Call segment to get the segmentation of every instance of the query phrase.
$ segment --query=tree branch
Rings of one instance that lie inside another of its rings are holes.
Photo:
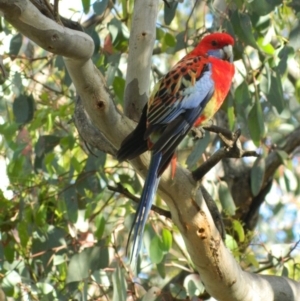
[[[135,3],[135,7],[133,15],[132,24],[129,42],[129,49],[127,73],[124,100],[124,111],[127,116],[134,120],[138,120],[141,114],[143,108],[148,99],[150,80],[151,61],[155,38],[156,36],[156,22],[159,0],[137,0]]]
[[[251,168],[247,167],[240,170],[231,171],[230,164],[224,162],[226,169],[225,174],[225,179],[231,191],[233,198],[238,209],[234,218],[241,220],[245,223],[247,230],[251,230],[255,228],[257,217],[257,211],[264,200],[264,197],[269,189],[274,175],[277,169],[282,163],[282,159],[276,150],[272,150],[265,159],[265,172],[262,186],[261,187],[261,191],[257,197],[253,197],[251,190]],[[291,154],[300,144],[300,128],[298,128],[285,137],[284,145],[276,149],[284,151],[288,154]]]
[[[253,156],[257,157],[259,155],[254,151],[247,151],[243,150],[240,142],[238,139],[240,135],[240,130],[238,130],[234,133],[233,133],[226,129],[220,127],[214,126],[204,127],[204,129],[217,133],[218,133],[225,145],[226,146],[222,147],[216,152],[206,161],[198,168],[191,173],[196,181],[201,180],[204,175],[220,161],[225,158],[240,158],[244,157]]]

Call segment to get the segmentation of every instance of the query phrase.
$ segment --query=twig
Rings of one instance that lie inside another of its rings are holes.
[[[106,187],[110,190],[122,194],[132,200],[136,203],[139,203],[140,199],[131,193],[119,183],[116,183],[117,186],[116,187],[109,185]],[[171,214],[170,212],[159,207],[155,205],[152,205],[151,210],[152,210],[157,213],[171,219]]]
[[[211,126],[203,126],[202,128],[207,131],[216,133],[217,134],[221,134],[228,139],[234,139],[234,133],[233,133],[229,130],[225,128],[214,125],[209,125]]]
[[[220,138],[221,138],[225,145],[221,148],[215,153],[205,162],[198,168],[192,172],[193,178],[198,181],[212,168],[221,160],[225,158],[239,158],[252,156],[256,157],[260,156],[255,151],[251,151],[243,150],[240,142],[238,139],[241,133],[240,129],[233,133],[225,129],[215,126],[205,127],[205,129],[209,129],[209,130],[219,134]]]
[[[54,18],[56,22],[62,25],[63,24],[61,20],[60,21],[59,8],[59,0],[54,0],[54,4],[53,11]]]
[[[164,0],[162,0],[168,8],[172,8],[171,7],[168,1]]]
[[[277,258],[271,254],[271,257],[276,258],[277,262],[277,263],[274,264],[273,261],[269,261],[268,260],[269,264],[256,270],[254,273],[258,274],[268,269],[276,267],[284,262],[286,262],[290,260],[291,258],[290,256],[292,251],[294,251],[298,246],[300,242],[300,240],[298,240],[293,247],[290,248],[290,249],[285,256]]]
[[[188,25],[191,18],[194,12],[194,11],[197,6],[199,0],[196,0],[188,17],[187,21],[185,23],[185,42],[186,46],[185,44],[186,47],[184,48],[187,48],[188,32]]]

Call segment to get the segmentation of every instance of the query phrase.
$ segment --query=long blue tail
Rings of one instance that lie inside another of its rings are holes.
[[[133,243],[131,255],[131,262],[134,257],[136,260],[141,249],[144,230],[145,224],[147,220],[154,198],[158,185],[160,178],[158,175],[158,171],[159,167],[162,157],[162,153],[159,152],[152,155],[150,164],[148,174],[146,178],[144,186],[140,200],[137,210],[135,214],[134,221],[130,231],[128,240],[127,245],[128,250],[128,246],[132,232],[133,230]]]

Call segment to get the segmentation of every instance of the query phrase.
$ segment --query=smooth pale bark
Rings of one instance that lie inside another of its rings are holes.
[[[294,281],[283,277],[256,275],[242,271],[232,255],[224,245],[196,183],[192,178],[190,172],[182,168],[178,167],[175,179],[171,181],[169,169],[163,175],[159,189],[161,195],[167,203],[172,213],[172,219],[179,229],[184,239],[189,253],[208,292],[219,301],[263,301],[267,300],[278,301],[295,301],[300,299],[300,285]],[[81,98],[84,107],[92,122],[102,133],[112,146],[118,148],[122,140],[134,126],[134,123],[120,113],[116,108],[106,88],[104,78],[93,64],[90,58],[93,52],[93,42],[88,36],[80,32],[64,28],[44,16],[27,0],[0,0],[0,10],[4,13],[4,17],[18,30],[43,48],[63,56],[70,75]],[[142,176],[146,174],[149,156],[145,155],[131,162],[135,168]],[[137,36],[132,38],[131,45],[138,45],[140,41]],[[146,20],[140,18],[136,25],[140,27]],[[154,14],[150,14],[144,17],[155,18]],[[150,66],[143,71],[150,72]],[[155,20],[148,20],[150,24]],[[137,0],[136,3],[145,0]]]
[[[142,1],[135,1],[135,4],[129,42],[129,48],[128,63],[126,79],[126,84],[124,98],[124,109],[125,115],[132,119],[137,121],[141,114],[143,107],[148,100],[150,76],[151,60],[156,33],[156,21],[159,1],[155,0],[146,0]]]

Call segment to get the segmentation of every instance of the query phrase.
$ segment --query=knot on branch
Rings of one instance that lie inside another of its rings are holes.
[[[98,100],[96,104],[97,108],[103,110],[105,107],[105,103],[103,101],[99,100]]]

